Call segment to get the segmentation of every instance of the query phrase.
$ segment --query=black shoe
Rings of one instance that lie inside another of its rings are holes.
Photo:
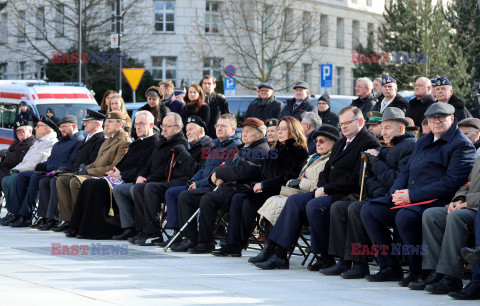
[[[408,287],[408,285],[412,282],[421,281],[422,277],[422,273],[410,273],[400,281],[399,284],[402,287]]]
[[[352,261],[340,260],[333,266],[328,268],[320,269],[319,272],[325,275],[341,275],[342,273],[347,271],[351,269],[352,267]]]
[[[461,291],[448,293],[449,296],[455,299],[464,300],[475,300],[480,299],[480,284],[471,282],[464,287]]]
[[[15,221],[10,223],[9,226],[14,227],[29,227],[31,224],[31,218],[26,217],[22,216],[17,220]]]
[[[263,262],[259,262],[254,265],[258,267],[265,270],[280,269],[289,269],[289,263],[288,259],[285,258],[283,259],[274,254],[267,261]]]
[[[36,229],[40,226],[41,226],[50,221],[50,219],[42,217],[43,218],[38,219],[34,224],[32,221],[32,225],[31,223],[30,228],[35,229]]]
[[[159,237],[158,235],[152,234],[148,234],[144,233],[144,235],[135,240],[135,244],[141,246],[153,246],[153,240],[157,240]]]
[[[143,236],[143,232],[141,231],[140,231],[136,233],[137,234],[127,239],[127,241],[133,244],[135,244],[135,241]]]
[[[198,244],[194,242],[187,238],[182,241],[182,242],[171,247],[171,250],[174,252],[186,252],[191,248],[195,247]]]
[[[121,234],[113,236],[112,239],[115,240],[126,240],[131,237],[133,237],[136,233],[134,229],[132,228],[126,228]]]
[[[399,267],[387,267],[380,269],[380,270],[377,274],[366,276],[366,279],[371,282],[378,282],[395,281],[399,281],[403,279],[403,272],[401,268]]]
[[[326,255],[328,256],[323,256],[319,258],[314,262],[316,263],[310,263],[307,267],[308,270],[313,271],[318,271],[321,269],[323,269],[331,267],[335,265],[336,263],[334,257],[332,256]]]
[[[434,294],[447,294],[450,292],[461,291],[463,287],[463,284],[462,279],[445,275],[444,276],[444,277],[439,281],[435,283],[427,285],[424,290]]]
[[[241,247],[236,245],[226,244],[227,245],[222,245],[220,249],[215,250],[211,252],[213,256],[224,257],[241,257],[242,253],[242,249]]]
[[[215,243],[199,243],[201,244],[197,244],[196,246],[189,249],[188,248],[188,253],[195,254],[208,254],[215,250]]]
[[[16,221],[19,217],[12,213],[8,213],[6,216],[1,219],[0,224],[0,225],[4,226],[8,226],[11,222]]]
[[[476,264],[480,264],[480,245],[475,248],[468,248],[466,247],[462,248],[461,253],[465,261],[469,263]]]
[[[360,279],[370,275],[368,264],[354,264],[352,268],[340,274],[342,278],[347,279]]]
[[[56,226],[52,226],[51,230],[55,232],[63,232],[68,229],[70,228],[70,223],[67,221],[65,221],[60,224],[61,225]]]
[[[50,220],[41,225],[39,225],[35,228],[42,231],[50,230],[52,227],[56,226],[58,226],[60,225],[60,221],[56,220]]]
[[[262,262],[265,262],[274,254],[275,250],[275,246],[272,242],[267,241],[264,247],[261,252],[257,255],[248,259],[248,262],[254,264]],[[221,255],[215,255],[218,256],[223,256]]]
[[[72,228],[69,229],[64,231],[64,232],[66,236],[67,237],[72,238],[77,236],[78,232],[76,229]]]
[[[156,242],[154,243],[156,246],[163,247],[167,246],[176,234],[176,231],[170,238],[165,241],[164,242],[162,238],[162,241]],[[180,240],[175,240],[178,241]]]
[[[443,278],[443,274],[437,273],[435,271],[431,271],[430,273],[423,277],[423,278],[416,281],[410,282],[407,287],[413,290],[424,290],[427,285],[435,283],[439,281]]]

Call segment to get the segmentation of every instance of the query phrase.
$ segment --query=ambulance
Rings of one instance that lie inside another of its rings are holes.
[[[51,83],[40,80],[0,80],[0,149],[7,148],[13,142],[14,136],[13,131],[15,116],[19,111],[19,105],[21,101],[27,102],[29,108],[38,116],[46,116],[47,109],[52,109],[54,113],[58,118],[62,118],[67,115],[74,115],[77,117],[79,129],[81,126],[81,119],[85,117],[86,109],[98,108],[98,104],[94,98],[92,92],[80,83]]]

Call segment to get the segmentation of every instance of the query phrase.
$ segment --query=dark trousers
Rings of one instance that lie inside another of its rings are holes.
[[[476,246],[480,246],[480,210],[478,210],[476,216],[474,225],[475,237],[475,244]],[[480,284],[480,264],[476,264],[473,266],[472,273],[472,279],[471,281],[475,283]]]
[[[37,215],[40,217],[58,220],[59,218],[58,201],[56,187],[56,177],[50,177],[44,176],[39,181],[39,202],[37,211]]]
[[[32,172],[23,172],[19,173],[16,179],[15,191],[13,195],[12,200],[9,210],[10,212],[26,217],[31,217],[32,213],[35,203],[36,198],[39,188],[39,181],[40,175]]]
[[[270,235],[270,239],[284,248],[288,250],[296,242],[298,230],[308,220],[310,225],[311,237],[311,249],[313,253],[327,254],[328,250],[329,211],[331,203],[332,196],[327,196],[315,198],[313,193],[302,193],[300,194],[295,194],[289,197]]]
[[[187,186],[177,186],[168,189],[165,194],[165,202],[167,206],[167,221],[166,228],[173,229],[180,229],[180,224],[178,212],[178,198],[180,194],[184,191],[188,189]]]
[[[158,182],[159,183],[154,182],[150,183],[145,183],[135,184],[133,188],[133,193],[135,216],[135,227],[137,231],[143,231],[144,233],[161,236],[160,216],[161,210],[161,205],[165,200],[165,193],[168,187],[164,183]]]
[[[183,236],[186,237],[195,242],[202,243],[210,243],[214,242],[214,236],[215,224],[217,217],[217,211],[223,208],[228,207],[228,203],[218,203],[218,197],[214,197],[210,192],[205,194],[203,193],[194,193],[190,191],[183,191],[178,198],[179,214],[182,227],[194,213],[200,208],[200,213],[198,219],[198,233],[197,230],[197,223],[195,219],[187,226],[183,232]]]
[[[427,207],[416,206],[399,209],[390,209],[390,206],[369,202],[361,208],[361,216],[362,222],[371,240],[372,244],[377,245],[387,245],[389,249],[386,255],[379,254],[377,257],[380,268],[399,265],[397,258],[391,255],[392,243],[391,233],[388,227],[396,227],[402,242],[405,245],[410,245],[419,246],[422,242],[422,216],[423,212]],[[422,266],[422,260],[421,255],[416,255],[408,254],[410,273],[420,273]]]
[[[360,251],[364,245],[370,245],[370,241],[361,221],[360,212],[362,207],[366,202],[337,201],[332,204],[330,210],[329,250],[329,254],[358,263],[368,264],[368,258],[366,255],[352,254],[352,244],[360,245]]]

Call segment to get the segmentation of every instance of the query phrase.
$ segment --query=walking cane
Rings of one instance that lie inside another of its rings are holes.
[[[363,192],[365,180],[366,169],[368,160],[368,157],[366,155],[362,154],[363,164],[362,176],[361,187],[360,192],[359,201],[362,201]]]
[[[172,174],[174,163],[175,163],[176,151],[172,149],[172,156],[170,164],[169,172],[167,180],[167,182],[170,182]],[[162,227],[165,217],[166,203],[163,203],[162,210],[161,209],[160,227]]]
[[[168,249],[178,237],[181,233],[189,224],[199,213],[200,212],[200,208],[197,209],[197,210],[184,225],[164,248],[163,250],[165,253]]]

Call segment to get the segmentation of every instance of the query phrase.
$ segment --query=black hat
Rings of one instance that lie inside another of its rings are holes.
[[[33,128],[35,127],[35,123],[33,121],[29,121],[22,119],[20,120],[16,123],[17,127],[24,126],[29,126]]]
[[[324,136],[333,140],[333,141],[337,141],[339,139],[340,131],[335,127],[331,125],[325,124],[323,124],[317,129],[312,132],[313,139],[314,139],[319,136]]]
[[[278,126],[279,122],[279,120],[274,118],[272,119],[270,119],[265,122],[265,124],[267,128],[273,126]]]
[[[81,120],[85,121],[94,120],[102,121],[104,120],[106,116],[104,114],[94,111],[90,109],[86,109],[86,113],[87,113],[86,117],[83,119]]]
[[[480,130],[480,119],[476,118],[468,118],[461,120],[458,124],[458,126],[465,126],[472,127],[478,130]]]
[[[52,108],[47,108],[46,112],[49,113],[49,112],[53,114],[54,114],[54,112]]]
[[[55,131],[58,135],[59,133],[59,131],[57,125],[49,118],[45,116],[41,116],[39,121],[45,124]]]
[[[69,123],[76,124],[78,123],[77,120],[76,116],[72,115],[66,115],[66,116],[62,118],[59,122],[59,125],[63,123]]]
[[[390,83],[395,83],[396,85],[396,80],[393,78],[389,76],[384,76],[382,79],[382,86],[387,84]]]
[[[318,100],[318,101],[322,100],[322,101],[326,102],[326,103],[330,108],[330,98],[328,94],[326,93],[322,95]]]
[[[25,101],[21,101],[19,105],[22,106],[27,106],[27,102]]]
[[[443,114],[450,115],[454,114],[455,110],[455,108],[451,105],[447,103],[440,102],[436,102],[429,106],[424,115],[427,117],[437,114]]]
[[[148,97],[148,95],[159,95],[157,96],[161,99],[163,95],[161,93],[158,87],[154,86],[150,86],[152,87],[149,87],[145,93],[145,96]]]
[[[309,89],[308,83],[303,81],[299,81],[301,82],[297,82],[293,87],[293,89],[299,88],[303,88],[307,90]]]
[[[259,84],[257,88],[259,89],[263,87],[264,87],[274,90],[273,85],[267,82],[265,83],[263,83]]]
[[[187,121],[186,124],[191,123],[197,124],[198,125],[202,127],[206,130],[206,125],[204,121],[199,117],[195,115],[194,115],[187,117]]]
[[[448,85],[452,86],[452,84],[448,79],[448,78],[441,76],[443,77],[439,77],[436,79],[435,86],[439,86]]]
[[[383,113],[383,115],[381,121],[384,122],[382,121],[392,120],[400,122],[408,126],[409,122],[405,117],[405,113],[400,109],[395,107],[386,107]]]

